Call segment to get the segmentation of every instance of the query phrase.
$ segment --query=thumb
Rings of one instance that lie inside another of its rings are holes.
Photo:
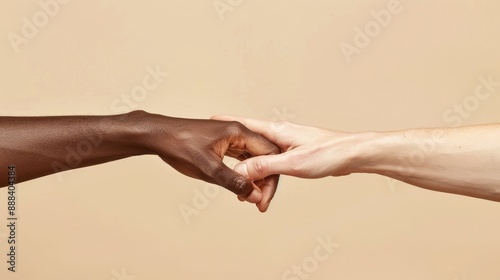
[[[271,175],[280,174],[288,174],[287,157],[285,154],[277,154],[279,155],[274,155],[258,156],[250,158],[239,163],[234,167],[235,171],[253,181],[263,179]]]
[[[215,183],[231,191],[237,195],[244,198],[249,202],[254,203],[259,203],[262,199],[262,193],[260,189],[250,180],[243,175],[231,169],[221,162],[217,172],[213,178]]]

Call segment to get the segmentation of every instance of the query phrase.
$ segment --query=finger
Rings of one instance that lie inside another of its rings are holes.
[[[237,159],[241,156],[243,152],[236,150],[227,150],[225,154],[225,156],[227,156]]]
[[[297,171],[293,172],[293,166],[289,166],[293,163],[289,161],[290,155],[289,157],[290,152],[282,154],[262,156],[257,156],[243,161],[237,164],[234,168],[235,171],[253,181],[259,180],[263,179],[272,175],[281,174],[295,176],[299,175]]]
[[[276,154],[281,152],[281,149],[272,142],[260,135],[250,130],[239,122],[231,122],[229,123],[221,121],[212,121],[215,122],[219,122],[222,127],[223,131],[220,137],[220,145],[216,145],[214,148],[217,154],[221,157],[229,152],[229,156],[234,156],[234,152],[240,151],[246,155],[256,156],[257,155],[261,155]]]
[[[249,153],[244,151],[234,150],[227,150],[225,154],[225,155],[236,159],[240,161],[242,161],[249,158],[254,157]]]
[[[282,124],[280,123],[256,119],[237,116],[225,115],[221,115],[217,116],[212,116],[211,119],[213,120],[228,121],[235,121],[239,122],[249,129],[263,136],[269,140],[279,145],[284,145],[288,144],[285,139],[277,136],[277,132],[282,130],[276,128],[282,128]]]
[[[263,213],[267,211],[269,207],[270,203],[274,196],[276,192],[278,184],[279,179],[279,175],[272,175],[260,181],[254,183],[261,189],[262,195],[262,200],[258,203],[257,204],[258,209]]]
[[[247,156],[243,154],[239,156],[236,158],[240,161],[243,161],[247,159],[253,157],[251,156]]]
[[[213,172],[213,179],[215,183],[231,191],[237,195],[243,197],[248,201],[252,203],[259,203],[262,199],[262,193],[260,189],[250,180],[244,176],[238,173],[231,169],[221,162],[219,162],[218,167]]]
[[[281,153],[281,149],[272,142],[260,135],[252,131],[247,128],[243,127],[237,141],[235,141],[231,144],[238,146],[248,152],[246,155],[256,156],[263,155],[272,155]]]
[[[238,150],[246,152],[252,155],[257,155],[276,154],[281,152],[281,149],[272,142],[261,135],[249,129],[242,124],[235,121],[230,123],[219,121],[225,128],[225,138],[228,145],[227,150]]]

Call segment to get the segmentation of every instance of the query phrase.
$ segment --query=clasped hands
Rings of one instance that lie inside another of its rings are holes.
[[[158,132],[151,135],[162,135],[161,137],[152,137],[149,146],[152,152],[158,155],[167,163],[184,175],[219,185],[235,193],[240,201],[247,201],[255,204],[262,213],[266,211],[277,189],[280,174],[304,178],[319,178],[329,176],[349,175],[349,153],[352,149],[352,145],[344,145],[345,141],[335,140],[344,137],[350,137],[347,133],[299,125],[287,122],[270,122],[261,120],[231,116],[215,116],[210,120],[200,120],[172,118],[154,114],[155,118],[162,118],[149,123],[159,124],[152,129]],[[232,170],[223,163],[224,156],[228,156],[241,160]],[[163,135],[165,125],[175,132]]]
[[[500,158],[500,124],[495,124],[445,129],[437,128],[411,129],[399,131],[381,132],[369,131],[352,133],[299,125],[287,122],[270,122],[256,119],[228,116],[217,116],[209,120],[175,118],[139,110],[120,115],[103,116],[0,117],[0,158],[17,166],[16,181],[21,182],[67,170],[90,166],[134,156],[149,154],[157,155],[182,174],[222,186],[236,194],[240,200],[255,203],[260,211],[266,212],[276,191],[280,174],[304,178],[317,178],[361,173],[378,174],[427,189],[463,195],[496,201],[500,201],[500,178],[498,174]],[[241,160],[232,170],[223,163],[224,155]],[[0,173],[0,188],[8,185],[8,175]]]

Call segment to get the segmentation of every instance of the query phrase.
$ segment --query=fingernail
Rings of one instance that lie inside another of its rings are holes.
[[[234,169],[237,172],[246,177],[248,177],[248,171],[246,163],[241,163],[237,165],[236,165]]]

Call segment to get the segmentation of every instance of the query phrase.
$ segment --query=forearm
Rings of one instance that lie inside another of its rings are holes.
[[[20,182],[63,171],[107,162],[133,156],[149,153],[143,144],[145,129],[141,124],[146,116],[146,112],[133,112],[128,114],[111,116],[72,116],[50,117],[0,117],[0,171],[0,187],[7,186],[7,166],[13,164],[16,168],[17,182]]]
[[[477,126],[443,129],[419,129],[386,133],[371,133],[364,137],[369,139],[363,146],[356,157],[355,172],[375,173],[387,176],[424,188],[438,191],[458,194],[487,199],[496,201],[500,201],[500,125]]]

